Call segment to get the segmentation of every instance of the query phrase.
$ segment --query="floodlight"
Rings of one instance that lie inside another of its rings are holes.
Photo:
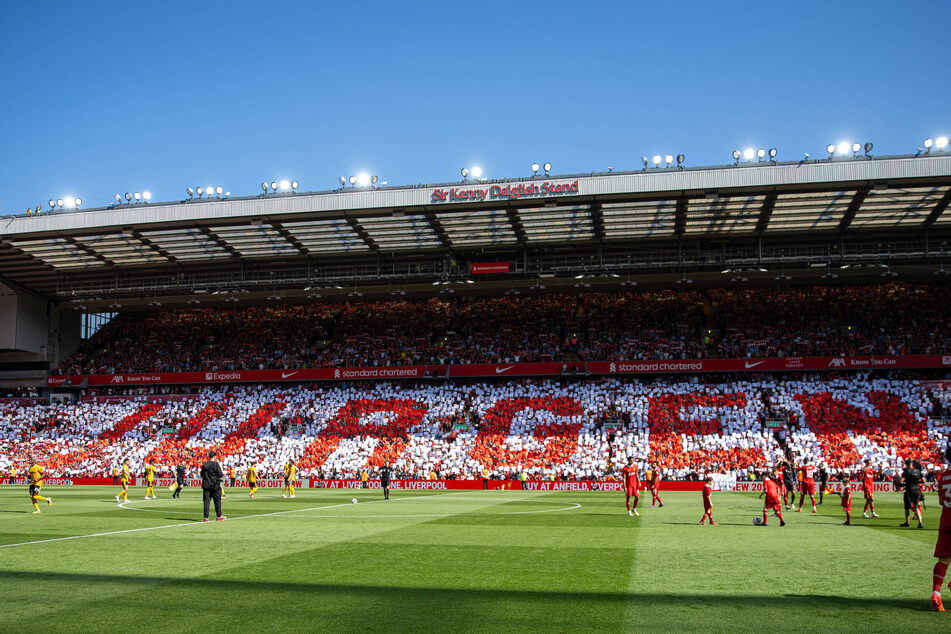
[[[266,194],[268,190],[268,186],[267,182],[262,182],[261,185],[262,190],[263,190]]]
[[[294,191],[296,191],[299,186],[299,182],[296,180],[295,180],[291,182],[291,189]]]
[[[342,176],[340,176],[339,179],[338,179],[341,186],[345,186],[346,184],[346,178]]]
[[[214,192],[214,187],[212,186],[206,186],[205,189],[205,194],[210,197]]]
[[[372,175],[370,181],[371,179],[371,184],[374,185],[377,183],[379,179],[377,175]]]
[[[290,182],[286,179],[282,179],[279,184],[281,191],[286,191],[290,189]]]
[[[276,191],[277,191],[279,185],[276,181],[272,181],[270,184],[270,186],[271,190]]]
[[[652,161],[655,166],[655,167],[659,165],[662,159],[662,158],[659,154],[655,154],[652,158]]]
[[[858,143],[853,143],[851,147],[853,154],[857,154],[860,150],[862,146]]]
[[[682,165],[684,163],[685,159],[685,155],[681,153],[676,156],[678,166]]]
[[[866,142],[864,146],[864,151],[866,155],[871,151],[873,147],[873,143],[871,142]]]
[[[143,191],[143,198],[145,201],[149,201],[151,198],[151,194],[149,191],[145,191],[144,193]]]
[[[753,159],[754,155],[754,151],[752,148],[748,148],[743,151],[743,158],[748,161]]]
[[[834,155],[835,149],[836,149],[834,144],[828,144],[826,148],[827,152],[830,156],[830,158]]]
[[[74,207],[75,203],[75,199],[72,197],[67,197],[64,199],[64,203],[65,207],[70,208]]]
[[[734,160],[739,161],[739,160],[741,156],[741,152],[738,150],[734,150],[732,153]]]
[[[850,143],[843,141],[838,144],[837,150],[840,155],[844,155],[848,153],[850,147]]]
[[[761,159],[765,158],[766,154],[766,150],[762,148],[761,148],[757,150],[757,156],[760,160]]]
[[[138,202],[141,198],[141,193],[139,192],[134,192],[133,194],[133,198]]]
[[[355,176],[351,175],[348,179],[349,184],[352,186],[356,184],[356,180],[357,180]]]
[[[776,158],[778,152],[776,148],[770,148],[768,152],[768,154],[771,159],[775,159],[775,156]]]
[[[370,176],[366,173],[361,173],[357,175],[357,181],[358,185],[362,187],[366,187],[370,185]]]
[[[462,168],[460,171],[461,174],[464,179],[468,177],[469,173],[469,170],[466,168]]]
[[[473,178],[478,179],[483,175],[483,171],[481,167],[479,166],[475,166],[471,169],[471,173],[473,177]]]
[[[57,199],[56,204],[57,202],[57,206],[62,207],[64,206],[64,200],[62,199]]]
[[[128,192],[127,191],[124,195],[125,200],[129,203],[132,199],[132,195]],[[198,191],[199,196],[200,196],[202,192],[201,188],[199,188]]]
[[[666,166],[667,165],[668,166],[672,163],[674,159],[673,155],[669,154],[666,154],[664,158]]]
[[[647,156],[642,156],[641,159],[645,169],[646,169],[649,163],[649,160]]]
[[[82,199],[78,197],[76,197],[74,203],[75,201],[75,206],[77,207],[81,206],[82,202]]]
[[[48,202],[50,208],[55,208],[56,205],[56,201],[54,199],[50,199]]]
[[[119,194],[115,194],[114,197],[117,202],[121,203],[122,199],[120,195]],[[190,196],[191,193],[190,188],[188,191]]]
[[[204,189],[200,186],[196,188],[196,192],[199,197],[201,197],[204,193]],[[130,195],[126,194],[126,199],[129,200],[129,196]]]
[[[552,169],[552,165],[550,162],[546,162],[543,166],[545,173],[548,174],[551,170]]]
[[[935,147],[939,150],[943,150],[947,147],[949,140],[947,136],[941,136],[936,138],[935,143]]]
[[[223,192],[223,188],[222,186],[218,186],[215,188],[215,192],[219,195],[221,195]]]
[[[538,163],[537,162],[531,164],[531,170],[535,175],[538,172],[540,167]]]
[[[925,148],[925,149],[930,150],[932,147],[934,143],[933,139],[929,138],[928,138],[924,140],[923,144]]]

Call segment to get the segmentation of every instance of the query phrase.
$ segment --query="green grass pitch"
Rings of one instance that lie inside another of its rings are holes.
[[[819,515],[787,512],[787,526],[753,527],[762,505],[754,493],[714,493],[716,527],[700,527],[700,493],[667,493],[663,509],[641,508],[640,518],[627,517],[620,493],[429,492],[399,491],[386,503],[379,491],[299,490],[296,499],[282,499],[276,490],[261,491],[253,502],[238,488],[224,502],[229,521],[201,523],[200,491],[186,488],[180,501],[161,488],[156,501],[142,501],[143,488],[133,488],[127,508],[118,508],[108,487],[43,487],[55,502],[34,516],[25,486],[0,486],[0,631],[205,631],[703,631],[951,631],[951,615],[930,612],[929,598],[938,512],[936,495],[927,495],[926,530],[897,528],[902,515],[898,494],[878,494],[879,520],[862,519],[860,494],[854,501],[856,526],[844,527],[838,496],[827,496]]]

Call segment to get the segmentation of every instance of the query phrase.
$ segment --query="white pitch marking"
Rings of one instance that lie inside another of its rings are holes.
[[[175,524],[122,530],[91,534],[64,537],[9,544],[0,544],[0,548],[5,548],[80,539],[146,531],[203,524],[205,522],[188,522]],[[313,511],[351,505],[350,501],[345,503],[300,509],[293,509],[271,513],[241,516],[229,521],[237,521],[243,519],[274,516],[289,513]],[[422,497],[438,497],[436,496],[415,496],[411,498],[399,498],[403,499],[412,499]],[[377,503],[385,500],[375,500],[366,503]],[[451,493],[443,495],[455,495]]]

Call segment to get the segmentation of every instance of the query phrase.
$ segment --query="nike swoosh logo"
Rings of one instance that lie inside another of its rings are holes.
[[[765,362],[766,361],[759,361],[754,363],[746,362],[744,364],[747,369],[755,367]]]
[[[295,371],[293,372],[287,373],[283,372],[281,373],[281,377],[282,379],[290,377],[296,374],[299,371]]]
[[[505,372],[515,367],[513,364],[512,366],[508,366],[503,368],[496,368],[495,371],[496,374],[500,374]]]

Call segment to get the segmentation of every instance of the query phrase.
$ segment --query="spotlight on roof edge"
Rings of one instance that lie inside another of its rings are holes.
[[[761,160],[765,158],[766,154],[766,150],[763,148],[759,148],[757,151],[757,158]]]
[[[530,168],[533,173],[533,174],[537,174],[540,168],[539,164],[537,163],[532,163],[530,167]]]
[[[545,174],[547,175],[551,170],[552,169],[552,165],[550,162],[546,162],[543,166]]]
[[[362,187],[366,187],[370,185],[371,180],[369,174],[365,173],[361,173],[357,175],[357,184]]]
[[[838,144],[837,149],[838,154],[842,155],[846,155],[849,151],[851,145],[848,141],[843,141]]]
[[[754,150],[751,148],[746,148],[743,152],[743,156],[744,160],[749,161],[753,160],[754,154]]]

